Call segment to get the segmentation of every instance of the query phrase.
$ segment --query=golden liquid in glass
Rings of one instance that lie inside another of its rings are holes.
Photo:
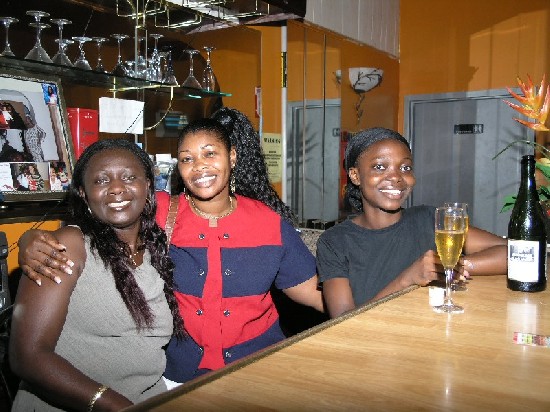
[[[445,219],[444,224],[446,229],[452,230],[456,230],[461,229],[462,225],[461,223],[462,217],[452,216],[453,215],[449,215],[444,218]],[[465,240],[467,235],[469,224],[469,218],[468,216],[464,216],[463,221],[464,219],[464,231],[463,244]]]
[[[464,218],[464,236],[463,245],[465,241],[467,236],[469,225],[469,218],[470,217],[466,216]]]
[[[453,268],[457,263],[461,253],[464,241],[464,231],[460,230],[436,230],[435,235],[435,241],[438,253],[442,263],[445,268]]]

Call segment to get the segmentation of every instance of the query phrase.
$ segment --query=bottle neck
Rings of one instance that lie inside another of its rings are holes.
[[[531,155],[522,157],[521,166],[521,181],[519,193],[518,195],[525,194],[530,194],[534,192],[536,195],[535,167],[535,161],[534,156]],[[537,199],[538,201],[538,194]]]

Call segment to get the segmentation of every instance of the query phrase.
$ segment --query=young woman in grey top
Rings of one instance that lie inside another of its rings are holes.
[[[330,316],[335,317],[369,301],[381,298],[415,284],[424,286],[444,272],[434,244],[434,208],[426,206],[413,207],[409,209],[402,208],[415,184],[412,155],[407,141],[397,132],[383,128],[373,128],[356,133],[348,143],[345,155],[345,165],[349,180],[346,189],[350,205],[360,213],[352,218],[325,231],[319,239],[317,250],[317,263],[320,279],[323,283],[323,294]],[[506,240],[475,227],[470,226],[464,247],[465,257],[457,267],[458,272],[470,275],[506,274]]]

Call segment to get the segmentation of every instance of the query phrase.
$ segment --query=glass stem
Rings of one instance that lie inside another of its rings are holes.
[[[451,294],[452,290],[453,268],[446,268],[444,269],[445,273],[446,283],[445,300],[444,304],[448,306],[452,306],[452,301]]]

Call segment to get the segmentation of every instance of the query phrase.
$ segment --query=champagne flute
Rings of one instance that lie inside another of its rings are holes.
[[[91,40],[95,42],[97,46],[97,60],[95,68],[93,70],[97,72],[103,73],[107,73],[107,71],[104,66],[103,63],[101,55],[101,50],[102,44],[108,41],[108,39],[104,37],[92,37]]]
[[[111,73],[114,75],[119,76],[125,76],[129,73],[128,72],[126,68],[122,59],[121,52],[121,42],[130,36],[123,34],[111,34],[111,37],[117,40],[118,46],[118,53],[117,62],[114,68]]]
[[[134,77],[145,79],[147,74],[147,61],[142,53],[141,48],[141,43],[147,38],[138,36],[137,38],[138,54],[134,66]]]
[[[436,209],[435,218],[435,241],[438,253],[445,271],[446,287],[444,304],[433,308],[437,313],[463,313],[464,309],[459,306],[454,304],[451,297],[452,289],[451,285],[453,277],[453,270],[457,263],[461,253],[464,240],[465,217],[463,209],[454,207],[441,207]]]
[[[161,57],[165,56],[164,57],[166,63],[166,67],[162,81],[162,83],[164,83],[170,86],[177,86],[178,84],[177,80],[175,76],[172,60],[172,53],[169,49],[167,52],[161,52]]]
[[[464,212],[465,217],[464,222],[464,244],[466,239],[468,231],[469,224],[468,203],[450,202],[445,202],[443,206],[446,207],[453,207],[462,208]],[[452,289],[455,291],[468,291],[467,286],[468,282],[461,278],[453,282]]]
[[[207,54],[206,66],[203,72],[203,79],[202,86],[204,90],[211,91],[216,91],[216,85],[217,81],[213,70],[211,66],[211,52],[216,48],[208,46],[203,47]]]
[[[162,34],[158,34],[154,33],[149,35],[154,39],[154,47],[150,59],[150,63],[147,72],[146,79],[151,81],[162,82],[161,60],[161,56],[158,49],[158,40],[164,36]]]
[[[9,28],[11,24],[15,24],[19,21],[17,18],[9,17],[0,17],[0,22],[4,25],[5,29],[5,47],[0,56],[8,56],[13,57],[15,56],[11,49],[9,39]]]

